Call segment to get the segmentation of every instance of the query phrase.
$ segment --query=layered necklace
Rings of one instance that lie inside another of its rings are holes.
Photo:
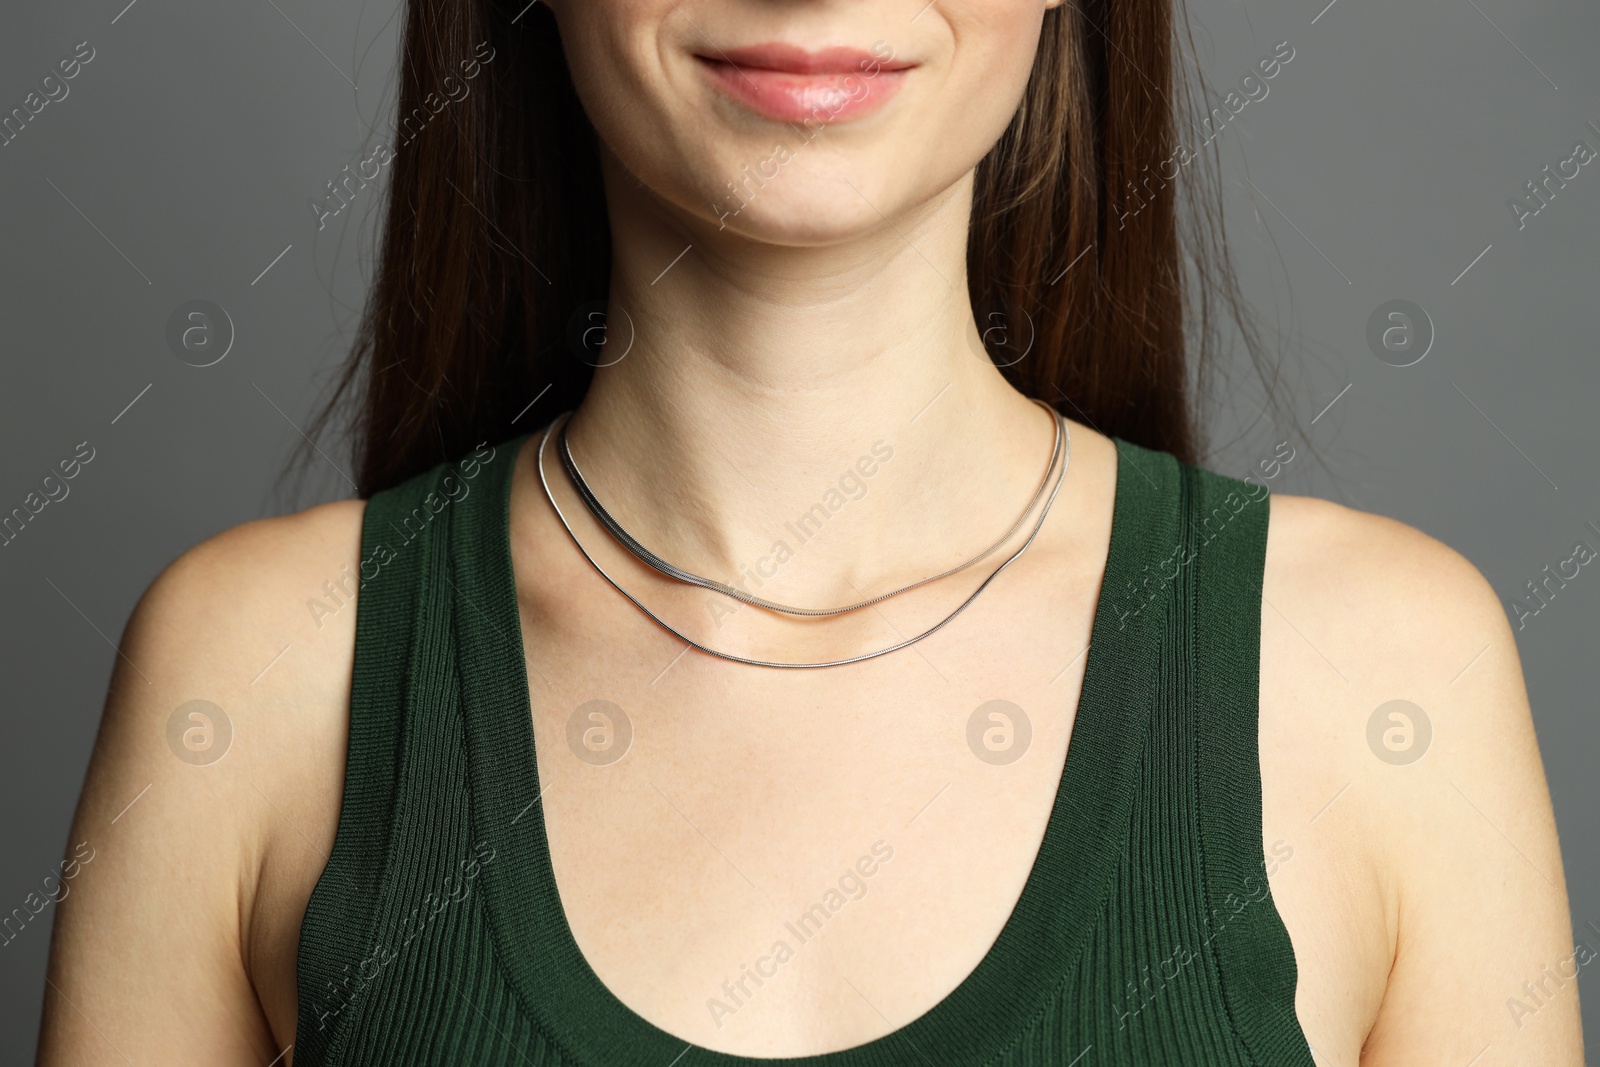
[[[1055,432],[1051,455],[1035,491],[1015,523],[992,545],[956,566],[882,594],[852,604],[828,608],[795,607],[768,600],[669,563],[633,537],[603,505],[583,475],[571,451],[567,433],[571,412],[565,413],[544,430],[537,452],[536,467],[545,497],[575,546],[597,573],[658,626],[697,650],[724,660],[752,666],[786,669],[814,669],[839,666],[871,660],[915,644],[943,628],[964,610],[1034,542],[1065,478],[1071,454],[1070,430],[1061,415],[1042,401],[1034,400],[1052,414]],[[545,472],[544,455],[550,439],[559,426],[557,453],[573,487],[595,520],[623,547],[644,564],[680,583],[704,588],[765,610],[800,617],[827,617],[856,611],[966,570],[994,553],[1016,534],[1037,506],[1039,512],[1025,541],[1005,559],[956,608],[928,629],[895,644],[856,656],[817,662],[781,662],[744,657],[711,648],[689,637],[659,617],[622,586],[600,565],[577,537],[550,488]],[[1058,465],[1060,470],[1047,496],[1044,491]]]

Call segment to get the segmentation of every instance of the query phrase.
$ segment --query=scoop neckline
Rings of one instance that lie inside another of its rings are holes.
[[[637,1013],[606,987],[576,943],[556,883],[541,803],[532,714],[510,542],[510,501],[514,475],[531,434],[509,443],[511,462],[493,467],[496,480],[456,513],[452,535],[484,550],[450,552],[460,688],[475,839],[495,847],[499,858],[483,867],[484,899],[494,953],[526,1014],[574,1062],[626,1067],[904,1067],[939,1062],[983,1063],[1003,1050],[1037,1015],[1087,941],[1117,865],[1131,815],[1140,751],[1148,733],[1158,655],[1161,611],[1114,618],[1116,597],[1156,546],[1153,516],[1159,490],[1133,454],[1176,462],[1115,437],[1117,463],[1111,528],[1074,724],[1045,832],[1019,897],[992,946],[955,988],[914,1019],[865,1043],[798,1057],[755,1057],[715,1051],[677,1037]]]

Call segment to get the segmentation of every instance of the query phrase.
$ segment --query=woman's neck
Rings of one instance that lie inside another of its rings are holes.
[[[1048,417],[1016,392],[982,354],[967,294],[965,260],[970,181],[960,183],[940,201],[843,245],[760,245],[659,202],[630,181],[609,181],[613,259],[606,361],[571,425],[572,452],[602,500],[634,534],[669,560],[728,581],[783,539],[794,552],[805,538],[805,565],[787,566],[769,589],[808,602],[851,598],[850,586],[921,573],[985,546],[1014,520],[1042,473],[1053,433]]]

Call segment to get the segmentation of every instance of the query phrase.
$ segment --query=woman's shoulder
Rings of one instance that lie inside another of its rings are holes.
[[[160,717],[181,701],[201,696],[219,708],[249,748],[228,758],[251,763],[247,776],[256,783],[277,783],[285,791],[337,814],[355,654],[357,603],[376,571],[394,574],[393,560],[418,558],[418,545],[442,528],[436,518],[486,485],[484,474],[499,457],[513,458],[516,450],[501,443],[425,469],[363,499],[342,500],[231,527],[184,552],[157,577],[134,608],[118,658],[127,667],[114,682],[107,719]],[[292,827],[293,811],[271,833],[301,835]]]
[[[1498,596],[1476,566],[1454,548],[1403,522],[1317,498],[1273,493],[1262,587],[1262,673],[1264,725],[1283,719],[1288,738],[1303,741],[1336,737],[1338,745],[1317,745],[1307,755],[1351,775],[1430,759],[1440,771],[1449,762],[1465,774],[1511,745],[1537,759],[1516,643]],[[1417,777],[1378,776],[1383,789],[1416,789]],[[1271,685],[1285,698],[1269,705],[1265,697]]]
[[[1334,672],[1341,677],[1398,666],[1408,671],[1459,668],[1485,643],[1503,637],[1506,651],[1514,652],[1499,599],[1478,568],[1457,550],[1404,522],[1313,497],[1273,493],[1266,551],[1264,595],[1269,598],[1268,610],[1297,608],[1310,642],[1312,632],[1320,633],[1328,657],[1340,653],[1350,666]]]
[[[129,625],[129,638],[159,646],[150,651],[203,660],[209,670],[247,667],[266,649],[274,656],[285,648],[317,645],[341,650],[330,657],[347,665],[356,597],[362,582],[362,546],[369,517],[379,526],[374,541],[408,543],[431,529],[433,519],[452,504],[465,500],[497,457],[515,458],[514,441],[492,446],[484,444],[459,459],[434,465],[362,499],[340,500],[281,516],[247,522],[223,531],[183,553],[160,574],[140,601]]]
[[[279,784],[287,791],[309,787],[305,777],[327,771],[322,754],[341,753],[347,724],[348,690],[353,660],[359,560],[366,500],[344,500],[234,526],[185,551],[156,578],[133,611],[121,648],[127,666],[137,671],[115,680],[106,715],[162,718],[185,701],[203,699],[216,707],[229,725],[231,751],[206,754],[208,762],[234,762],[240,773],[218,776]]]
[[[174,789],[206,792],[196,798],[251,824],[237,826],[240,841],[260,830],[262,844],[299,831],[281,821],[317,827],[324,803],[337,812],[353,659],[359,558],[366,501],[344,500],[232,527],[185,551],[155,579],[136,606],[125,632],[102,732],[139,738],[140,743],[117,759],[154,764],[148,769],[174,775]],[[167,737],[175,710],[198,701],[215,721],[208,750],[189,751],[204,739],[198,734]],[[215,768],[205,779],[182,774],[186,761]],[[164,741],[149,745],[151,732]]]
[[[267,677],[255,674],[286,648],[336,643],[318,640],[331,629],[347,629],[352,620],[356,584],[348,579],[358,562],[366,500],[341,500],[287,515],[251,521],[232,527],[187,550],[161,572],[137,604],[124,639],[172,677],[246,673],[245,683],[259,688]]]
[[[312,506],[296,512],[248,521],[229,527],[186,550],[162,571],[151,588],[167,586],[181,590],[210,579],[249,581],[249,572],[258,572],[269,582],[330,548],[340,551],[357,542],[368,501],[364,499],[345,499]]]

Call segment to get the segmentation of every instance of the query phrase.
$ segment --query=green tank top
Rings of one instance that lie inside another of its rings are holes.
[[[518,1064],[537,1067],[817,1067],[1248,1065],[1315,1067],[1294,1011],[1296,968],[1291,943],[1272,901],[1263,849],[1258,737],[1259,616],[1269,497],[1265,487],[1217,475],[1120,440],[1112,530],[1075,725],[1043,842],[1019,899],[993,945],[967,978],[923,1015],[880,1038],[840,1051],[792,1059],[741,1058],[691,1045],[656,1027],[618,1000],[587,964],[567,924],[553,875],[539,799],[530,703],[508,534],[510,488],[519,438],[375,494],[365,511],[346,777],[335,846],[309,901],[300,936],[295,1067]]]

